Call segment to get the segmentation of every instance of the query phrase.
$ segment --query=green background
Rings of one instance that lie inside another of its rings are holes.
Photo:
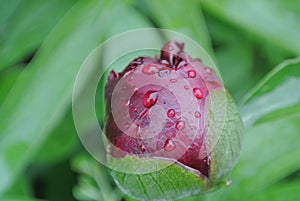
[[[295,57],[300,56],[300,0],[254,0],[250,1],[242,0],[167,0],[159,1],[133,0],[121,1],[75,0],[0,0],[0,200],[14,200],[82,200],[133,201],[117,188],[107,170],[89,156],[80,143],[73,123],[71,106],[73,85],[78,71],[84,60],[93,49],[106,40],[117,34],[134,29],[151,27],[169,29],[185,34],[203,46],[215,60],[220,71],[225,85],[238,104],[246,129],[240,161],[229,176],[232,181],[230,186],[204,196],[187,198],[186,201],[207,200],[300,200],[300,63],[300,59]]]

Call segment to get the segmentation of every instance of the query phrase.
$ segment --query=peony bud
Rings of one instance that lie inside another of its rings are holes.
[[[119,171],[112,171],[113,178],[123,191],[138,199],[145,200],[171,200],[205,192],[220,184],[236,162],[240,151],[242,124],[239,114],[231,97],[225,89],[223,84],[214,70],[204,65],[200,59],[193,59],[184,52],[184,43],[170,41],[162,48],[160,57],[151,58],[146,56],[137,58],[130,63],[122,73],[112,71],[108,78],[108,82],[106,86],[107,114],[107,120],[105,130],[105,134],[109,142],[108,146],[109,158],[114,169]],[[148,188],[160,189],[159,193],[151,192]],[[121,171],[118,167],[127,168],[128,171]],[[156,167],[149,168],[153,163]]]

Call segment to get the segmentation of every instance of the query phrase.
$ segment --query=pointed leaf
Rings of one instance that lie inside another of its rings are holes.
[[[299,36],[300,28],[299,24],[300,16],[299,1],[285,1],[275,0],[277,1],[259,0],[244,1],[236,0],[218,0],[214,1],[208,0],[201,0],[204,9],[215,16],[230,23],[240,27],[250,33],[252,33],[259,37],[291,52],[297,55],[300,55],[300,43]]]
[[[149,6],[150,12],[158,24],[161,28],[170,29],[185,34],[190,37],[203,47],[207,51],[213,54],[213,52],[211,48],[211,44],[204,19],[201,9],[201,6],[198,1],[192,0],[188,0],[183,3],[177,0],[166,0],[164,1],[155,0],[151,1],[144,2]]]
[[[123,4],[114,4],[113,2],[93,1],[81,1],[76,4],[53,30],[45,43],[43,44],[36,57],[29,65],[16,82],[13,88],[0,109],[0,134],[1,138],[0,145],[0,175],[1,179],[0,188],[0,194],[8,188],[16,177],[26,166],[31,158],[43,143],[51,129],[55,126],[70,105],[72,92],[75,79],[81,65],[88,54],[106,38],[106,34],[112,25],[114,18],[110,18],[112,12],[119,13],[122,9],[126,9]],[[132,16],[129,11],[127,17],[133,22],[117,31],[126,31],[129,29],[147,26],[144,24],[135,24]]]
[[[141,200],[173,200],[203,193],[207,191],[209,185],[207,180],[201,178],[200,174],[187,167],[180,166],[169,161],[147,158],[140,158],[128,156],[121,159],[112,159],[111,164],[114,169],[111,173],[114,179],[122,190],[122,191],[136,199]],[[141,165],[142,163],[143,171],[149,172],[144,174],[135,174],[140,171]],[[125,170],[132,173],[124,173],[116,170]]]
[[[299,133],[300,129],[299,122],[299,117],[292,119],[283,119],[271,122],[260,124],[250,129],[248,129],[245,135],[241,157],[237,165],[233,170],[231,175],[229,176],[233,183],[227,188],[225,188],[208,195],[208,201],[213,200],[244,200],[249,198],[253,195],[263,191],[270,186],[286,177],[292,173],[300,169],[300,150]]]
[[[58,0],[46,1],[30,0],[32,1],[21,1],[10,15],[6,17],[6,20],[3,26],[1,26],[2,30],[2,35],[0,35],[0,70],[18,62],[21,59],[23,59],[31,54],[40,46],[42,42],[50,32],[64,14],[76,3],[76,0],[66,0],[62,1]],[[5,8],[9,5],[13,8],[13,3],[16,3],[16,1],[5,2],[7,4],[2,6]]]
[[[253,124],[257,123],[261,123],[267,121],[271,121],[279,118],[281,119],[300,115],[300,57],[290,60],[286,60],[267,75],[265,77],[245,98],[240,109],[245,125],[249,127]]]

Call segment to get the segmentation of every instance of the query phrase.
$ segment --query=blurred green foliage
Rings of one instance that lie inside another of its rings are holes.
[[[300,56],[300,2],[296,0],[279,1],[255,0],[250,1],[240,0],[176,0],[154,1],[146,0],[109,1],[89,0],[0,0],[0,200],[91,200],[132,201],[133,199],[123,194],[112,181],[106,169],[94,161],[80,145],[72,119],[71,106],[72,91],[76,75],[83,61],[92,50],[104,41],[117,34],[134,29],[152,27],[170,29],[185,34],[203,46],[215,60],[219,68],[226,86],[239,104],[243,119],[247,127],[240,161],[229,176],[233,180],[232,185],[202,197],[185,198],[184,201],[203,200],[300,200],[300,194],[300,96],[300,59],[286,60]]]

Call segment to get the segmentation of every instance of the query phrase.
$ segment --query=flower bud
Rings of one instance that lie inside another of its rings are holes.
[[[171,200],[205,192],[220,184],[236,162],[240,151],[242,124],[238,111],[231,97],[225,89],[223,84],[214,70],[204,65],[201,59],[194,59],[184,52],[184,43],[170,41],[161,49],[161,55],[153,58],[146,56],[136,58],[120,74],[113,70],[109,75],[106,87],[107,115],[105,134],[108,141],[108,150],[111,163],[114,167],[124,167],[137,171],[111,171],[117,184],[128,194],[138,199],[145,200]],[[160,189],[161,193],[153,193],[147,188],[155,188]],[[152,165],[157,164],[152,171],[144,171]],[[139,192],[143,185],[145,193]],[[131,183],[126,182],[126,177]],[[178,182],[182,186],[176,186]]]

